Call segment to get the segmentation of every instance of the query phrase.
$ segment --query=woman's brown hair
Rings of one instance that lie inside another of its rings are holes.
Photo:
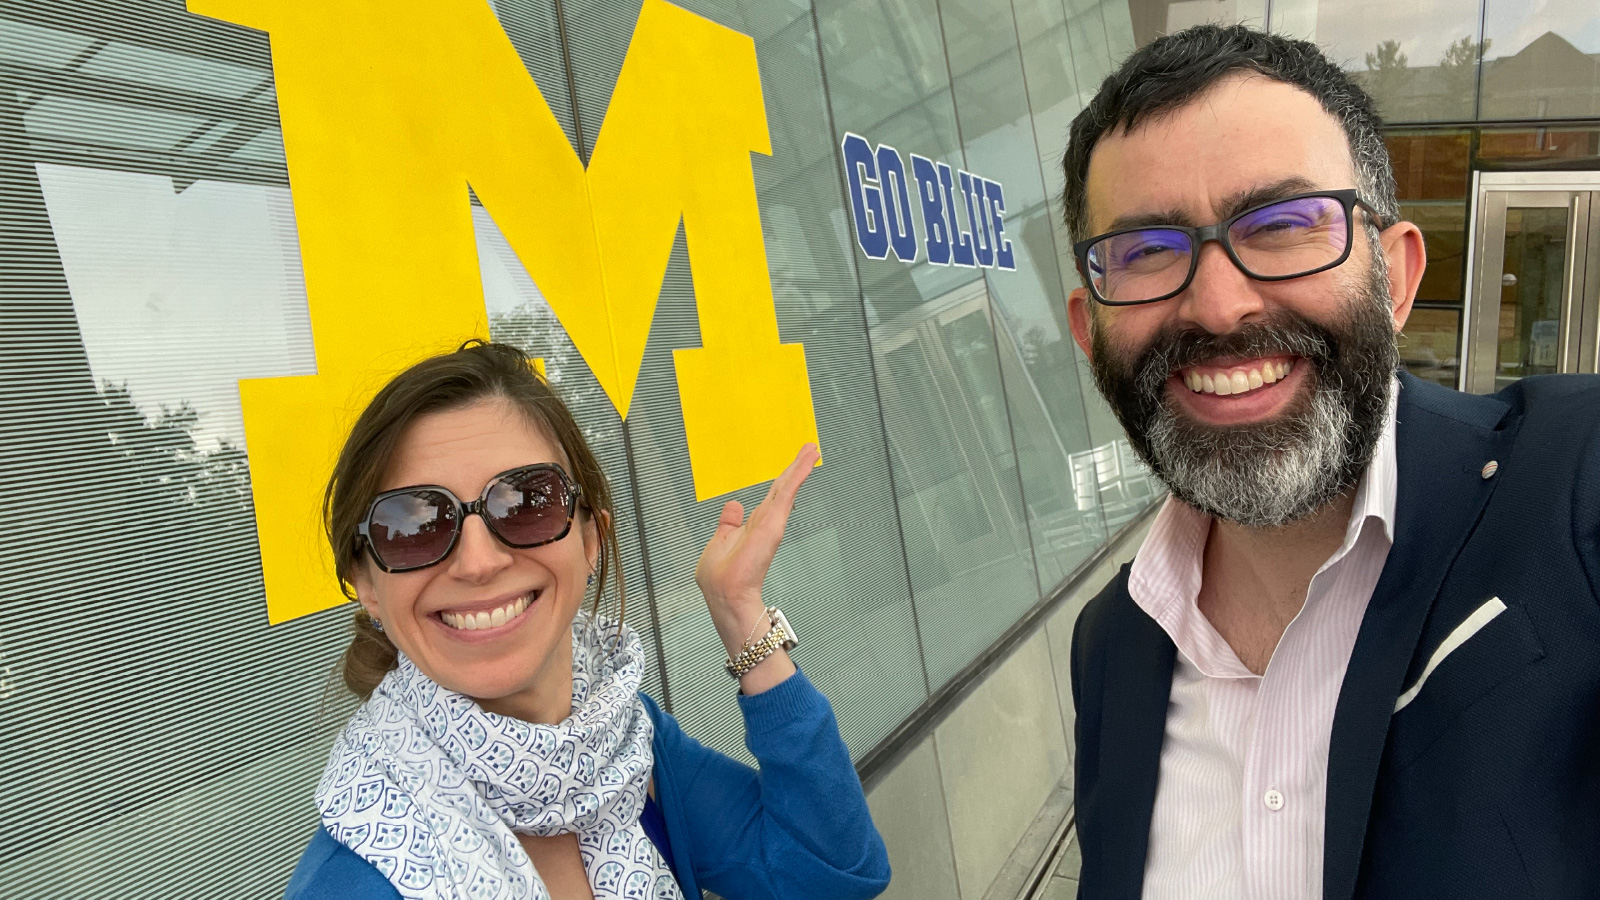
[[[524,353],[512,345],[473,339],[452,352],[425,359],[402,372],[381,389],[357,419],[339,455],[324,496],[323,517],[342,591],[353,599],[351,577],[363,561],[364,546],[357,540],[355,529],[380,489],[391,460],[410,425],[422,416],[492,399],[503,400],[562,448],[581,492],[580,514],[595,522],[600,544],[595,576],[595,604],[597,609],[611,572],[616,572],[618,601],[626,608],[609,485],[582,432],[562,400],[533,367]],[[353,638],[342,659],[342,676],[347,689],[366,699],[398,661],[398,650],[364,610],[357,608]]]

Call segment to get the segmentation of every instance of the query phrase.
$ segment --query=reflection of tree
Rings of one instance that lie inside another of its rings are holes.
[[[1469,97],[1475,93],[1478,62],[1485,57],[1492,41],[1488,39],[1475,43],[1470,36],[1464,36],[1450,45],[1441,57],[1439,65],[1442,80],[1450,97]]]
[[[490,313],[489,331],[494,340],[509,343],[522,349],[531,356],[544,359],[547,378],[553,382],[561,382],[560,370],[565,362],[558,348],[564,348],[569,345],[564,328],[551,310],[542,303],[526,302],[504,313]]]
[[[1479,65],[1490,47],[1490,41],[1475,41],[1472,36],[1464,36],[1451,43],[1435,65],[1411,65],[1399,42],[1389,39],[1376,45],[1373,51],[1365,54],[1365,70],[1351,73],[1356,81],[1374,97],[1384,118],[1389,121],[1422,121],[1472,117],[1475,104]]]
[[[154,418],[147,419],[134,404],[126,388],[107,384],[100,391],[113,424],[107,431],[107,439],[128,464],[129,476],[138,483],[135,492],[141,504],[152,509],[179,507],[227,508],[248,512],[250,492],[247,460],[244,451],[225,441],[215,450],[201,450],[193,437],[199,414],[187,401],[176,409],[162,408]]]
[[[489,331],[493,340],[514,345],[530,356],[544,360],[545,377],[559,392],[566,403],[573,411],[587,440],[593,445],[601,438],[601,431],[589,422],[588,417],[575,415],[580,409],[596,404],[610,405],[610,401],[588,373],[586,365],[572,344],[559,320],[548,306],[540,302],[525,302],[510,311],[490,314]],[[568,377],[578,373],[585,377]]]
[[[1361,80],[1365,88],[1385,107],[1390,107],[1405,97],[1415,75],[1408,67],[1408,57],[1400,51],[1399,42],[1387,39],[1376,46],[1375,51],[1365,54],[1366,72]]]
[[[109,733],[164,729],[168,739],[225,735],[238,746],[238,753],[200,753],[181,778],[174,775],[171,756],[140,737],[117,755],[117,813],[169,800],[176,792],[248,764],[270,748],[305,738],[312,716],[263,715],[258,704],[238,702],[238,671],[259,659],[307,660],[307,628],[289,628],[263,640],[261,588],[245,452],[231,443],[205,450],[194,439],[198,413],[187,404],[148,416],[121,386],[103,385],[97,392],[84,379],[82,392],[57,391],[48,410],[35,413],[22,439],[3,449],[28,462],[6,471],[8,492],[32,484],[34,515],[6,523],[0,584],[0,613],[94,605],[91,626],[28,645],[10,644],[0,670],[0,729],[10,743],[0,758],[0,784],[31,784],[43,795],[79,805],[103,793],[103,772],[60,764],[63,737],[88,726]],[[0,846],[0,866],[81,831],[50,804],[20,804],[0,818],[0,832],[30,835],[34,840]],[[323,672],[299,670],[273,684],[274,702],[313,711]],[[174,709],[183,711],[182,727],[170,723]]]
[[[1042,326],[1033,325],[1026,328],[1018,339],[1018,350],[1028,370],[1040,383],[1043,400],[1057,428],[1071,428],[1066,423],[1075,423],[1083,415],[1076,389],[1076,360],[1072,343],[1066,336],[1051,337]]]

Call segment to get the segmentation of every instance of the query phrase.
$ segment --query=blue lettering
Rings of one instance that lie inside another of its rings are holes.
[[[918,193],[920,201],[928,260],[931,264],[943,266],[950,263],[951,250],[942,192],[937,171],[932,160],[912,152],[910,156],[914,175],[918,183]]]
[[[984,210],[982,198],[982,179],[963,170],[959,174],[959,180],[965,199],[969,223],[971,224],[977,264],[982,267],[992,267],[994,262],[994,246],[987,215]]]
[[[1004,237],[1004,226],[1003,217],[1005,210],[1005,203],[1001,183],[984,179],[984,193],[990,205],[995,247],[996,268],[1014,272],[1016,267],[1012,243]]]
[[[886,144],[875,145],[859,134],[847,132],[840,142],[858,244],[869,259],[887,260],[890,254],[904,263],[915,263],[920,258],[920,246],[925,246],[930,265],[993,268],[1006,271],[1016,271],[1014,244],[1005,237],[1005,200],[1001,183],[912,152],[909,169],[897,148]],[[920,207],[921,238],[914,220],[916,207]],[[960,191],[962,202],[956,203],[956,190]]]
[[[917,238],[911,212],[911,206],[903,161],[896,149],[888,145],[879,144],[876,155],[879,181],[883,198],[884,214],[889,242],[897,258],[908,263],[915,262],[917,255]]]
[[[874,155],[868,142],[862,136],[847,132],[840,144],[846,168],[849,193],[855,221],[858,243],[868,258],[881,260],[887,258],[889,239],[884,224],[882,198],[878,182]]]
[[[954,174],[952,169],[947,163],[939,162],[937,167],[944,198],[944,206],[948,212],[951,235],[952,262],[959,267],[975,267],[971,235],[963,229],[958,221],[957,207],[954,201]]]

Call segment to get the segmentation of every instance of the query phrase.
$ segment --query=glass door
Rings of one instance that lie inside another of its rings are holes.
[[[1461,388],[1474,393],[1494,393],[1522,376],[1563,372],[1596,372],[1600,330],[1600,172],[1478,173],[1475,193],[1473,246]]]

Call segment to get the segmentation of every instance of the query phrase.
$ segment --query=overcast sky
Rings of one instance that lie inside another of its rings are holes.
[[[178,193],[169,177],[40,163],[37,170],[91,369],[97,383],[124,386],[147,417],[188,403],[200,414],[195,436],[206,450],[222,439],[244,446],[238,379],[315,373],[315,358],[291,199],[288,188],[201,180]],[[488,215],[475,208],[474,223],[480,245],[487,310],[503,313],[525,303],[545,302]]]
[[[1435,65],[1449,45],[1462,37],[1477,36],[1480,9],[1478,0],[1272,0],[1272,28],[1311,37],[1349,68],[1364,69],[1364,55],[1384,40],[1397,40],[1412,65]],[[1593,0],[1490,0],[1483,13],[1486,35],[1491,39],[1490,58],[1515,54],[1547,31],[1554,31],[1586,53],[1600,53],[1600,10]]]

